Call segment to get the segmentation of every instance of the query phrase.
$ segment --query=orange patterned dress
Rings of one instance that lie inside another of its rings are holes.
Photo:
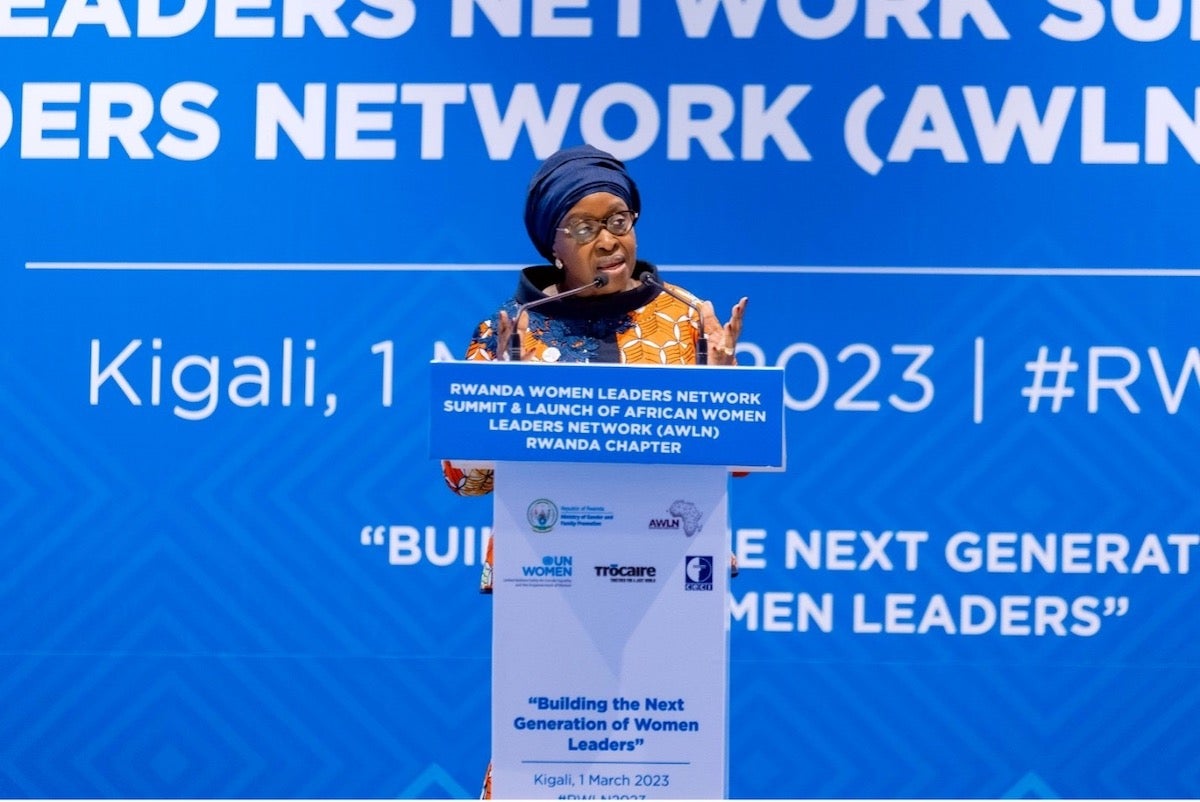
[[[595,362],[666,365],[695,365],[701,320],[694,308],[664,292],[645,284],[624,292],[590,297],[568,297],[530,311],[528,329],[522,337],[521,347],[526,360],[549,362]],[[549,265],[526,268],[521,273],[515,294],[500,308],[513,317],[521,305],[547,297],[542,288],[552,285],[560,275]],[[474,496],[490,493],[494,487],[491,469],[443,462],[442,472],[450,489],[459,495]],[[479,324],[468,347],[466,360],[494,361],[502,349],[497,340],[499,312]],[[491,592],[491,545],[489,541],[481,590]],[[634,278],[657,272],[655,266],[640,260],[635,267]],[[699,299],[678,286],[667,284],[675,293],[699,305]]]
[[[529,328],[522,340],[523,351],[534,361],[634,363],[665,365],[695,364],[700,321],[697,312],[686,304],[648,285],[642,285],[625,292],[595,296],[575,296],[546,304],[529,312]],[[547,297],[542,288],[552,285],[559,275],[552,266],[530,267],[522,271],[516,294],[501,307],[511,316],[524,304]],[[493,360],[497,354],[496,330],[499,314],[479,324],[465,357],[471,360]],[[639,260],[633,274],[635,279],[648,273],[657,275],[655,267]],[[700,300],[682,288],[668,284],[673,291],[698,305]]]

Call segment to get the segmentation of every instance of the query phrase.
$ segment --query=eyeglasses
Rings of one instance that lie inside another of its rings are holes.
[[[628,210],[623,210],[614,213],[603,219],[583,218],[576,221],[568,227],[555,229],[571,236],[578,244],[583,245],[592,242],[599,234],[601,229],[605,229],[614,236],[623,236],[631,231],[638,217],[638,213]]]

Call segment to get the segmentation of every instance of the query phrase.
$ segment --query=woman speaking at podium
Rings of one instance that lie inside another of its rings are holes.
[[[517,358],[542,361],[697,364],[697,350],[703,348],[702,334],[707,335],[711,364],[734,365],[734,349],[740,331],[746,298],[734,306],[729,323],[721,326],[710,302],[703,302],[678,287],[663,284],[653,264],[637,260],[636,224],[641,210],[639,190],[622,162],[595,147],[586,145],[559,151],[546,160],[532,178],[525,201],[525,226],[534,247],[549,263],[521,270],[515,292],[493,318],[480,324],[468,350],[467,359]],[[515,327],[519,350],[509,343]]]
[[[594,362],[667,365],[733,365],[747,300],[744,296],[733,306],[728,322],[721,324],[710,301],[702,301],[686,290],[662,281],[654,265],[637,259],[636,224],[642,211],[638,188],[622,162],[602,150],[586,145],[558,151],[543,162],[532,178],[527,193],[524,218],[529,238],[548,263],[522,269],[513,296],[489,319],[479,324],[465,354],[468,360],[513,359],[552,362]],[[493,491],[493,470],[442,462],[443,472],[449,488],[459,495],[483,495]],[[492,545],[489,540],[480,590],[492,592]],[[490,799],[490,767],[482,794]]]

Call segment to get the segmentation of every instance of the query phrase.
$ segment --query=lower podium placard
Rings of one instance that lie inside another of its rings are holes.
[[[727,471],[716,467],[503,463],[496,472],[492,729],[493,793],[496,798],[723,798],[727,787],[726,745],[728,662],[727,595],[730,555],[727,515]]]

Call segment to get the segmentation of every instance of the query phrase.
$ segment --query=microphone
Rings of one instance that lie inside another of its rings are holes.
[[[518,307],[512,321],[513,329],[509,336],[509,342],[506,347],[511,361],[519,361],[521,356],[521,340],[517,327],[518,322],[522,314],[538,306],[558,300],[592,289],[602,288],[609,283],[609,276],[598,273],[591,283],[564,292],[531,301]]]
[[[639,277],[642,283],[658,289],[685,304],[698,313],[700,333],[697,340],[696,349],[696,365],[708,365],[708,348],[707,337],[704,327],[704,314],[700,304],[691,300],[670,288],[653,273],[645,273]]]

